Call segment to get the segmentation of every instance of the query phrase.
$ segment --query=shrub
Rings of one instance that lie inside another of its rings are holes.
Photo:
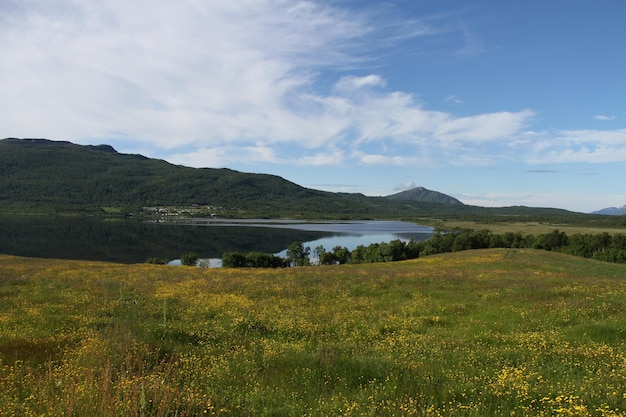
[[[183,255],[182,254],[181,260],[181,264],[187,266],[195,266],[198,260],[198,256],[195,252],[190,252]]]

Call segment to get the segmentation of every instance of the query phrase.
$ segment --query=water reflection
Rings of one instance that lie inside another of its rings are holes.
[[[183,223],[167,224],[148,223],[136,221],[107,221],[100,219],[87,219],[29,216],[0,216],[0,253],[31,257],[106,261],[125,263],[140,263],[151,257],[168,260],[180,258],[183,253],[194,252],[203,258],[218,259],[225,251],[280,253],[294,241],[304,242],[313,249],[320,244],[330,251],[335,246],[345,246],[351,250],[358,245],[392,240],[398,238],[405,240],[425,240],[433,234],[430,228],[402,222],[353,222],[307,223],[288,221],[205,221],[195,220]]]
[[[411,240],[420,241],[429,239],[434,231],[431,227],[418,225],[413,223],[396,221],[340,221],[318,222],[305,222],[293,220],[225,220],[188,219],[177,222],[177,224],[212,227],[219,227],[228,226],[233,227],[294,230],[305,232],[317,232],[325,235],[308,240],[304,239],[297,239],[290,242],[278,252],[268,252],[286,258],[286,247],[294,241],[302,241],[305,247],[311,247],[311,260],[315,263],[314,249],[319,246],[323,246],[328,252],[337,246],[346,247],[350,252],[360,245],[367,246],[373,243],[388,242],[396,239],[406,242]],[[207,258],[212,268],[221,266],[221,258]],[[180,260],[176,259],[170,263],[175,266],[180,264]],[[267,229],[264,233],[271,234]]]

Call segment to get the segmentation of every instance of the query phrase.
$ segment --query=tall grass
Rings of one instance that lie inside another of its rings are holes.
[[[208,415],[249,416],[588,416],[626,416],[626,267],[542,251],[522,250],[484,250],[463,252],[398,263],[262,270],[204,269],[150,265],[125,266],[113,264],[0,257],[0,416],[185,416]]]

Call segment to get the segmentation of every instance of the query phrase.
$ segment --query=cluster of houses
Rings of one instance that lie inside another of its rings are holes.
[[[190,206],[161,206],[143,207],[143,212],[155,216],[160,219],[187,217],[217,217],[226,210],[222,207],[206,206],[201,206],[197,204],[194,204]]]

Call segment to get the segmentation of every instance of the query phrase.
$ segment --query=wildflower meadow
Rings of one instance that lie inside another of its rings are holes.
[[[0,416],[579,416],[626,416],[626,266],[550,252],[527,249],[487,249],[452,253],[393,263],[323,266],[276,269],[208,269],[145,264],[131,265],[0,256]]]

